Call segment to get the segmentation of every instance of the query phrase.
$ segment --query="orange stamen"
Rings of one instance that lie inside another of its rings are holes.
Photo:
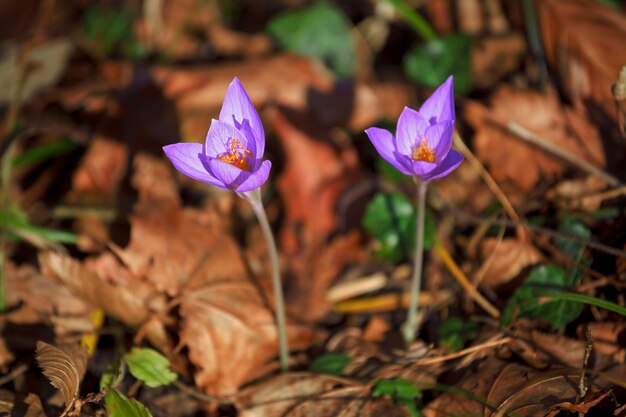
[[[420,142],[419,146],[413,146],[412,151],[413,149],[412,159],[416,161],[423,161],[431,163],[435,161],[435,155],[433,150],[428,146],[426,136]]]
[[[253,153],[244,147],[241,141],[231,138],[229,144],[229,151],[225,152],[218,156],[218,159],[224,162],[228,163],[248,172],[249,170],[249,166],[248,159],[253,157]]]

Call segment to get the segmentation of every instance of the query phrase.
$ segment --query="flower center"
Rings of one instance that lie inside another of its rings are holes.
[[[235,166],[245,171],[249,171],[249,166],[248,159],[253,157],[253,153],[244,147],[241,141],[231,138],[229,143],[229,147],[228,151],[223,153],[218,156],[218,159],[222,161]]]
[[[413,151],[412,155],[412,159],[416,161],[423,161],[431,163],[435,161],[435,155],[433,150],[428,146],[426,136],[420,142],[419,146],[413,146],[412,151]]]

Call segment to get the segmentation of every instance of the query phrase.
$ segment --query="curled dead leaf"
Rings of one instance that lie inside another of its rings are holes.
[[[80,384],[85,373],[87,364],[88,356],[87,349],[78,345],[72,345],[54,346],[38,340],[37,345],[36,359],[39,365],[42,369],[43,374],[50,380],[51,384],[61,392],[66,408],[66,412],[70,409],[79,396]]]
[[[616,40],[626,39],[626,17],[608,6],[592,0],[573,0],[567,1],[551,0],[537,2],[537,9],[546,57],[555,70],[559,72],[565,86],[564,92],[571,98],[578,107],[584,107],[583,100],[590,98],[602,106],[603,110],[617,121],[618,114],[612,93],[612,86],[626,60],[626,48],[616,46]]]
[[[505,238],[501,240],[494,238],[486,238],[482,242],[480,251],[485,262],[483,265],[486,269],[481,268],[483,275],[482,283],[490,287],[498,286],[510,281],[519,275],[523,269],[538,262],[542,259],[542,255],[531,243],[515,238]]]

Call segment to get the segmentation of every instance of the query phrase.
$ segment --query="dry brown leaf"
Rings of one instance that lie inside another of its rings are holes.
[[[336,416],[353,417],[361,416],[366,417],[382,416],[397,417],[410,415],[405,407],[394,405],[390,400],[382,398],[371,398],[369,388],[349,379],[320,374],[296,373],[280,375],[262,383],[251,386],[238,395],[236,404],[240,412],[240,417],[272,417],[276,416],[291,417],[332,417]]]
[[[119,292],[131,287],[136,292],[133,308],[142,308],[142,313],[132,314],[140,319],[134,325],[149,318],[146,309],[161,314],[165,313],[165,294],[170,297],[177,297],[180,308],[180,346],[188,349],[190,362],[195,366],[195,378],[197,385],[212,395],[229,396],[236,392],[240,385],[260,375],[268,361],[278,353],[276,326],[270,304],[250,279],[240,248],[230,235],[230,222],[227,215],[210,206],[203,210],[178,208],[178,198],[172,190],[171,170],[162,171],[161,162],[139,155],[135,163],[136,169],[132,182],[139,190],[138,214],[130,218],[131,226],[130,242],[124,249],[110,244],[116,255],[104,254],[88,263],[91,270],[96,272],[103,285],[110,286]],[[291,349],[307,348],[310,340],[310,329],[290,325],[289,332]],[[171,349],[148,334],[152,342],[161,349],[171,354]],[[153,321],[160,336],[163,327],[158,320]],[[106,306],[105,311],[119,315],[114,306]],[[156,190],[162,184],[168,191]],[[154,293],[141,292],[142,288],[148,289]],[[129,317],[124,317],[124,322],[129,323]]]
[[[37,394],[29,393],[24,400],[24,402],[28,407],[23,417],[46,417],[41,400]]]
[[[484,271],[484,275],[481,283],[487,286],[492,287],[501,285],[515,278],[524,268],[537,263],[542,259],[542,255],[530,242],[526,242],[515,238],[505,238],[501,240],[494,238],[487,238],[482,241],[480,250],[487,269]]]
[[[472,45],[471,57],[472,61],[472,83],[475,88],[486,89],[495,86],[499,81],[519,68],[519,66],[527,52],[525,39],[522,34],[515,32],[511,32],[506,34],[494,36],[490,36],[476,39]]]
[[[304,251],[290,258],[286,262],[293,276],[289,293],[290,311],[297,317],[306,322],[314,322],[323,318],[331,310],[333,303],[326,298],[326,293],[335,280],[339,277],[346,265],[362,261],[366,255],[361,242],[361,236],[356,232],[345,235],[339,235],[326,244],[321,243],[311,247],[304,248]]]
[[[7,413],[9,416],[14,405],[15,395],[13,392],[4,389],[0,389],[0,414]]]
[[[269,114],[270,123],[280,139],[287,159],[285,168],[277,183],[286,207],[286,225],[282,233],[283,245],[287,245],[286,249],[289,254],[300,249],[299,241],[305,245],[318,243],[337,227],[336,203],[339,196],[350,184],[358,166],[358,159],[355,149],[351,146],[336,150],[330,143],[319,138],[310,137],[307,133],[301,130],[278,109],[273,109]],[[293,233],[298,227],[303,227],[302,236],[285,236]]]
[[[592,408],[594,407],[604,400],[612,391],[604,392],[599,391],[594,393],[589,392],[583,401],[582,400],[579,404],[575,404],[570,402],[566,402],[554,405],[552,408],[551,413],[545,417],[551,417],[556,416],[563,410],[567,411],[580,413],[585,414]]]
[[[93,324],[89,319],[89,313],[93,310],[92,306],[71,292],[65,285],[27,265],[16,267],[10,263],[6,267],[7,288],[9,305],[17,305],[21,303],[20,307],[5,316],[8,321],[19,324],[52,323],[54,327],[54,331],[58,341],[69,335],[74,337],[78,333],[89,332],[93,331]]]
[[[59,38],[46,41],[38,45],[25,43],[7,42],[2,45],[2,53],[0,61],[0,104],[5,105],[18,97],[17,92],[20,87],[20,99],[24,102],[28,101],[40,91],[51,88],[60,80],[64,73],[74,47],[72,42],[68,39]],[[27,77],[22,76],[27,73]]]
[[[568,1],[546,0],[536,4],[543,37],[545,53],[549,63],[559,72],[566,87],[564,92],[580,107],[584,107],[583,100],[590,98],[602,106],[603,110],[617,121],[618,114],[612,93],[612,86],[626,61],[626,48],[621,47],[620,41],[626,38],[626,16],[605,5],[592,0],[572,0]]]
[[[72,345],[54,346],[38,340],[37,344],[36,359],[44,375],[50,380],[51,384],[61,392],[66,407],[65,411],[69,410],[79,395],[80,384],[86,371],[88,356],[87,349],[78,345]]]
[[[218,116],[226,90],[234,75],[240,79],[256,108],[262,113],[262,109],[269,104],[275,104],[301,112],[309,110],[314,93],[319,95],[332,94],[339,83],[331,74],[314,60],[290,54],[282,54],[261,58],[256,58],[237,63],[190,69],[166,67],[155,67],[151,69],[151,75],[160,87],[165,98],[174,102],[180,119],[181,137],[201,141],[206,135],[211,118]],[[348,97],[346,107],[338,109],[349,116],[347,123],[341,123],[357,131],[365,128],[384,118],[391,119],[397,118],[404,106],[409,104],[413,96],[412,90],[406,83],[392,82],[358,83],[350,88],[352,95]]]
[[[546,193],[546,198],[551,201],[564,210],[573,211],[582,209],[587,212],[596,212],[604,201],[595,195],[606,189],[607,185],[605,180],[596,176],[589,176],[584,178],[562,181]]]
[[[73,202],[81,200],[90,202],[107,203],[111,204],[115,202],[118,188],[127,168],[128,149],[126,145],[106,138],[98,138],[93,140],[79,167],[74,172],[69,200]]]
[[[180,331],[180,343],[189,350],[189,359],[197,368],[194,376],[196,384],[210,395],[223,396],[230,396],[235,394],[241,385],[261,376],[264,371],[263,366],[278,354],[278,346],[276,326],[273,313],[266,305],[258,290],[248,279],[235,276],[217,277],[205,276],[202,282],[197,282],[182,294],[180,312],[182,319]],[[288,325],[288,337],[290,350],[300,350],[309,346],[311,335],[310,330],[303,327]]]
[[[507,132],[504,128],[508,122],[515,122],[542,138],[583,160],[601,167],[605,166],[605,157],[597,129],[585,119],[569,108],[562,109],[558,97],[554,91],[542,95],[533,91],[516,90],[504,84],[496,91],[491,99],[491,110],[486,109],[476,102],[471,103],[466,107],[465,118],[477,129],[474,141],[477,157],[488,165],[490,173],[498,181],[509,181],[528,193],[543,178],[550,179],[560,174],[567,168],[566,164],[544,150],[538,149]]]
[[[604,355],[612,357],[615,361],[623,364],[626,363],[626,350],[621,342],[623,335],[626,335],[626,323],[612,322],[595,322],[585,325],[580,325],[577,329],[578,337],[584,337],[585,329],[587,325],[590,327],[591,333],[594,340],[594,350]]]

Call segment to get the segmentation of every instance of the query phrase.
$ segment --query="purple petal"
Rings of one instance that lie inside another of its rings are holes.
[[[427,138],[427,143],[431,150],[433,150],[435,155],[435,161],[442,161],[450,150],[452,144],[454,131],[454,123],[450,121],[443,121],[427,128],[425,134]]]
[[[234,190],[239,193],[251,191],[255,189],[260,188],[268,179],[272,164],[269,160],[267,160],[262,162],[261,166],[247,178],[241,182],[239,186]]]
[[[260,148],[259,144],[265,142],[264,130],[259,116],[245,90],[237,77],[235,77],[229,86],[225,96],[219,118],[222,121],[233,125],[238,129],[246,118],[249,122],[252,130],[257,141],[257,149]]]
[[[450,76],[442,85],[438,87],[434,93],[424,102],[419,111],[423,118],[431,124],[446,120],[455,121],[453,76]]]
[[[204,152],[204,148],[201,144],[195,143],[177,143],[163,147],[165,153],[178,171],[191,178],[200,181],[223,188],[226,188],[225,184],[221,181],[213,176],[205,167],[203,160],[205,157]]]
[[[254,134],[247,119],[242,123],[240,131],[247,139],[247,149],[251,155],[248,155],[249,161],[249,167],[252,172],[256,171],[259,167],[262,161],[262,157],[264,149],[264,143],[261,144],[262,146],[260,150],[257,147],[258,144],[254,137]]]
[[[413,175],[420,177],[426,176],[432,172],[437,168],[437,164],[424,161],[412,161],[412,165],[411,170]]]
[[[427,121],[416,111],[410,108],[405,107],[398,120],[396,135],[396,142],[397,150],[404,155],[411,156],[413,151],[412,147],[419,143],[429,125]]]
[[[366,130],[365,131],[378,153],[388,162],[405,175],[413,175],[400,161],[396,156],[400,156],[395,149],[395,139],[389,131],[379,128],[373,127]]]
[[[233,165],[215,158],[207,158],[207,163],[208,169],[213,175],[216,178],[225,184],[226,188],[234,190],[252,174]]]
[[[464,159],[464,157],[457,151],[452,148],[444,160],[438,165],[437,169],[433,171],[428,175],[422,178],[423,181],[428,181],[446,176],[459,166]]]
[[[231,139],[235,139],[241,141],[243,146],[247,148],[248,141],[244,134],[233,126],[220,120],[213,119],[206,137],[205,150],[207,156],[211,158],[216,158],[225,152],[229,152],[229,143]]]

